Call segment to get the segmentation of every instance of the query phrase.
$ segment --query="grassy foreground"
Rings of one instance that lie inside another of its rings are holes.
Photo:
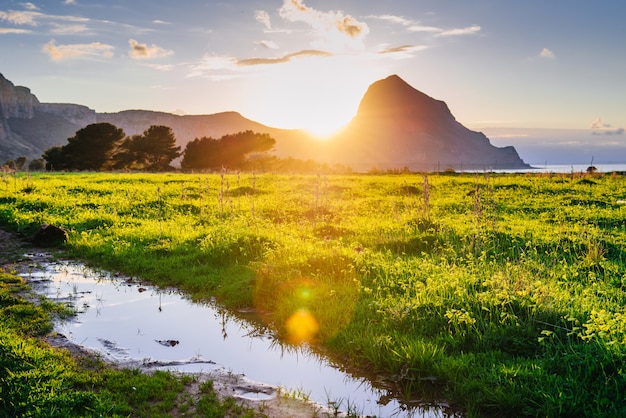
[[[626,179],[621,175],[508,175],[500,174],[300,176],[246,174],[40,174],[5,176],[0,184],[0,225],[27,233],[43,222],[69,229],[69,254],[97,265],[147,279],[159,285],[179,287],[200,300],[215,296],[230,307],[256,307],[267,323],[289,342],[319,344],[343,357],[347,362],[388,374],[396,382],[398,394],[426,395],[434,386],[440,395],[462,405],[470,416],[626,416],[626,288]]]

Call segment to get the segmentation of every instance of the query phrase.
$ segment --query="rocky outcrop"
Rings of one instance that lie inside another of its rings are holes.
[[[14,86],[12,82],[4,78],[4,76],[0,73],[0,119],[5,120],[11,118],[32,118],[34,114],[35,109],[39,103],[38,99],[32,94],[28,88],[19,86]]]

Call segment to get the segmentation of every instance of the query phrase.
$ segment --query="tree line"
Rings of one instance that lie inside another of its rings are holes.
[[[170,127],[159,125],[152,125],[140,135],[126,136],[123,130],[109,123],[95,123],[78,130],[73,137],[67,139],[67,144],[48,148],[39,159],[32,160],[27,166],[27,157],[22,157],[6,161],[2,166],[2,171],[16,172],[26,169],[30,171],[111,171],[120,170],[161,172],[177,170],[171,164],[175,159],[182,157],[180,161],[181,169],[185,171],[220,171],[224,169],[248,171],[269,171],[287,173],[314,173],[322,171],[326,173],[344,173],[351,172],[351,168],[340,165],[331,166],[311,160],[301,160],[289,157],[282,158],[266,153],[273,149],[276,141],[269,134],[253,132],[249,130],[225,135],[218,139],[210,137],[196,138],[188,143],[183,151],[176,144],[176,139]]]
[[[142,170],[157,172],[174,170],[171,164],[173,160],[182,156],[181,167],[185,170],[245,169],[251,155],[271,150],[276,141],[267,134],[261,134],[249,131],[226,135],[218,139],[210,137],[197,138],[187,144],[185,150],[181,152],[181,147],[176,145],[176,139],[171,128],[163,125],[152,125],[140,135],[126,136],[123,130],[109,123],[95,123],[79,130],[68,141],[67,145],[51,147],[44,152],[45,169],[49,171],[74,171]]]

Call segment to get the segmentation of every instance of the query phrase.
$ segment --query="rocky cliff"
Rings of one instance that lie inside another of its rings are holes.
[[[40,157],[43,152],[52,146],[61,145],[79,129],[89,124],[96,122],[96,112],[85,106],[72,104],[40,103],[36,96],[32,94],[29,88],[15,85],[0,73],[0,164],[9,159],[25,156],[31,160]]]

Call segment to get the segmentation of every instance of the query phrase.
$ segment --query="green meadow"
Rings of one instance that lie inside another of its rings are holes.
[[[626,178],[621,174],[494,174],[279,175],[244,173],[198,174],[146,174],[21,173],[3,176],[0,186],[0,226],[30,235],[43,222],[68,229],[67,254],[88,264],[139,277],[160,286],[179,288],[197,300],[213,298],[230,308],[255,308],[266,325],[290,344],[306,343],[341,359],[351,367],[372,370],[387,377],[399,397],[444,399],[462,407],[469,416],[626,416],[626,256]]]

